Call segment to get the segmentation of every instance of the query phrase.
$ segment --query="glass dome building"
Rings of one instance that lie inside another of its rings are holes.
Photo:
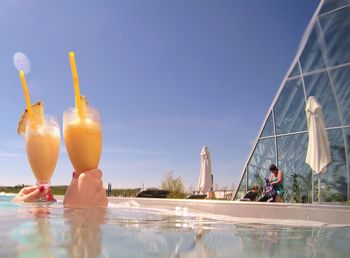
[[[268,111],[255,143],[243,169],[239,184],[233,199],[239,199],[254,185],[258,185],[262,189],[264,181],[269,175],[269,165],[276,164],[284,173],[285,202],[342,202],[350,199],[350,63],[350,0],[321,0],[319,5],[306,30],[302,39],[296,56],[290,68],[282,82],[271,106]],[[332,162],[328,165],[326,173],[319,177],[314,175],[309,165],[305,163],[308,141],[307,123],[305,109],[308,96],[315,96],[322,108],[331,151]],[[317,183],[320,178],[320,184]]]

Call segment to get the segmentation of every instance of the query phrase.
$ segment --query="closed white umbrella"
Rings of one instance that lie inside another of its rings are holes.
[[[311,168],[314,172],[314,174],[324,174],[327,170],[327,166],[331,161],[330,149],[329,144],[327,133],[325,129],[325,125],[321,106],[318,102],[314,96],[309,96],[306,107],[306,113],[308,129],[309,139],[307,153],[305,162],[310,165]],[[318,189],[319,197],[320,202],[320,178],[319,181],[319,191]]]
[[[210,153],[207,146],[204,146],[200,154],[201,158],[200,173],[199,177],[198,186],[199,191],[201,194],[205,194],[213,187],[212,176],[211,164]]]

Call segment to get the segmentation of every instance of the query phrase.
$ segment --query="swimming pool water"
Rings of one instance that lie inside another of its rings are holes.
[[[122,204],[112,205],[107,209],[64,209],[61,201],[50,205],[18,204],[11,203],[12,196],[0,195],[0,257],[204,257],[302,257],[350,257],[350,227],[311,226],[306,225],[296,226],[244,223],[214,215],[193,213],[185,209],[178,207],[168,210],[139,208],[137,202],[126,202]]]

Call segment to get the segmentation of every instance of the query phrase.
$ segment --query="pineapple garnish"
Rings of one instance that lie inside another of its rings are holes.
[[[40,101],[38,101],[38,102],[32,105],[32,116],[33,114],[32,121],[33,125],[43,125],[45,121],[44,114],[44,110],[43,103]],[[26,127],[27,122],[29,119],[29,115],[27,109],[25,109],[25,110],[22,114],[19,123],[18,122],[17,133],[20,135],[24,135]]]
[[[81,100],[83,113],[86,113],[88,110],[87,109],[89,105],[86,97],[81,95],[80,98]]]

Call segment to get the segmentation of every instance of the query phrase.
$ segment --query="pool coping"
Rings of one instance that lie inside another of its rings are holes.
[[[303,222],[318,223],[321,225],[344,226],[350,227],[350,206],[333,204],[308,204],[286,203],[273,203],[251,202],[233,201],[207,200],[172,199],[114,197],[109,197],[109,203],[120,204],[128,202],[136,202],[139,207],[150,208],[175,209],[176,208],[186,208],[190,211],[197,212],[208,213],[233,217],[237,219],[248,219],[251,221],[264,219],[271,221],[278,220],[279,222],[283,221],[287,223],[296,222]]]

